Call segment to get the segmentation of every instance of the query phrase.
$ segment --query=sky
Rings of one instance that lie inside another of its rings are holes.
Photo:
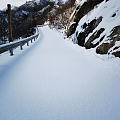
[[[5,7],[6,9],[7,4],[10,4],[14,6],[19,6],[26,2],[28,0],[0,0],[0,10],[4,9]]]
[[[31,1],[29,0],[0,0],[0,10],[5,9],[8,3],[9,4],[10,4],[14,6],[19,6],[23,4],[27,1]],[[63,0],[65,2],[68,0]]]

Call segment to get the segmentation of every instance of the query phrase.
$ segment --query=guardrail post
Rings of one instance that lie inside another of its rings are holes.
[[[31,38],[31,42],[32,44],[32,40]]]
[[[11,56],[15,55],[13,53],[13,49],[11,47],[10,52],[10,56]]]
[[[29,42],[27,42],[27,46],[29,46]]]
[[[21,45],[20,44],[20,49],[23,50],[23,46]]]
[[[8,8],[8,12],[7,10],[8,14],[8,26],[9,28],[8,27],[9,37],[8,35],[9,42],[13,42],[12,31],[12,18],[11,5],[9,3],[7,6]]]

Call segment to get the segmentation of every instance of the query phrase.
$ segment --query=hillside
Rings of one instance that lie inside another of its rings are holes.
[[[73,42],[87,49],[91,49],[92,48],[99,54],[104,54],[113,55],[117,57],[120,57],[120,21],[119,23],[120,15],[120,1],[118,0],[87,0],[84,0],[77,2],[78,4],[72,15],[69,20],[69,22],[66,33],[68,37],[72,38]]]
[[[14,40],[19,39],[21,37],[23,38],[31,35],[34,34],[35,30],[34,27],[36,27],[36,25],[44,25],[45,21],[46,23],[51,17],[53,21],[56,17],[57,16],[59,16],[59,14],[63,14],[66,9],[71,8],[74,3],[75,0],[68,0],[70,1],[64,0],[58,0],[60,1],[52,0],[31,0],[33,1],[29,1],[19,7],[13,7],[12,12],[12,20],[13,38]],[[7,42],[8,40],[8,28],[7,11],[5,10],[1,11],[0,12],[0,44],[3,44]],[[69,13],[66,17],[68,18],[64,21],[68,21],[69,17],[72,12],[71,10],[70,15]],[[53,13],[52,11],[57,11]],[[68,23],[66,22],[65,22],[66,24]]]
[[[39,1],[31,1],[27,2],[19,7],[16,7],[12,9],[12,23],[13,35],[13,39],[15,40],[21,37],[26,37],[31,35],[34,34],[35,29],[33,28],[38,24],[44,24],[44,23],[47,19],[47,13],[53,8],[54,4],[54,2],[52,2],[41,0],[41,1],[37,2]],[[7,12],[8,11],[4,10],[0,12],[0,27],[1,25],[0,29],[1,33],[0,31],[0,39],[1,44],[6,42],[7,40],[8,42],[8,27]],[[43,18],[45,19],[42,19]]]

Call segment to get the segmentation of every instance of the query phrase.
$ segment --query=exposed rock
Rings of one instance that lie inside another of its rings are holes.
[[[93,35],[89,38],[85,44],[86,49],[88,49],[96,47],[104,38],[103,36],[96,44],[91,43],[96,39],[99,38],[101,34],[101,33],[106,29],[102,28],[101,29],[93,33]]]
[[[80,32],[77,38],[78,42],[78,46],[79,45],[84,47],[86,35],[85,36],[85,32],[81,32],[81,34]]]
[[[119,18],[120,20],[120,4],[115,4],[120,1],[118,0],[89,0],[85,1],[83,0],[78,3],[79,4],[76,8],[69,20],[68,26],[66,31],[67,37],[68,37],[72,38],[73,42],[87,49],[95,48],[96,53],[101,54],[111,54],[117,56],[119,56],[120,46],[120,25],[118,21]]]
[[[82,33],[81,31],[77,37],[78,45],[83,46],[85,46],[85,39],[89,34],[93,32],[93,31],[99,24],[102,20],[102,17],[97,18],[99,19],[95,19],[93,20],[89,23],[88,24],[84,23],[82,27],[84,30]],[[72,29],[71,28],[71,30],[72,30]]]
[[[67,37],[68,37],[74,33],[78,24],[78,23],[75,22],[70,25],[69,30],[67,30],[66,35],[67,33]]]
[[[114,17],[116,16],[116,13],[115,13],[111,16]]]
[[[111,53],[116,57],[119,57],[120,59],[120,51],[115,52]]]
[[[113,46],[109,46],[111,45],[108,43],[103,43],[103,44],[97,47],[96,52],[96,53],[101,54],[107,54],[109,49]]]
[[[74,14],[73,15],[71,19],[70,17],[70,21],[71,23],[74,22],[77,24],[72,24],[72,26],[71,28],[68,24],[67,32],[68,33],[66,33],[68,37],[72,35],[75,31],[79,21],[80,21],[80,19],[95,7],[95,6],[105,0],[96,0],[92,1],[94,0],[89,0],[82,5],[83,6],[78,6],[76,9]]]
[[[99,54],[107,54],[110,48],[111,48],[115,45],[116,41],[120,41],[120,26],[117,26],[114,28],[113,29],[111,32],[112,32],[110,35],[109,37],[108,35],[109,43],[104,43],[97,47],[96,52]],[[117,55],[118,55],[119,52],[116,52],[112,54]],[[113,50],[117,49],[118,48],[120,47],[115,47]],[[109,53],[109,55],[111,51],[112,53],[112,49]]]
[[[110,36],[107,37],[111,39],[109,40],[116,42],[116,41],[120,41],[120,26],[116,26],[116,28],[115,26],[111,32]]]

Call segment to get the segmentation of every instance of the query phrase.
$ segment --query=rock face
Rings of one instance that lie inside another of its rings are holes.
[[[71,17],[70,17],[66,32],[67,36],[68,37],[72,37],[74,43],[76,43],[79,45],[88,49],[94,48],[97,54],[106,54],[113,55],[117,57],[120,57],[120,20],[119,22],[120,16],[120,1],[118,0],[81,0],[81,3],[80,1],[78,6],[76,6],[76,7]]]
[[[109,53],[113,52],[111,53],[117,57],[120,57],[119,54],[120,56],[120,51],[118,49],[120,48],[120,44],[119,44],[115,44],[118,42],[119,43],[120,41],[120,26],[117,26],[114,28],[113,29],[111,32],[110,36],[108,36],[108,38],[110,42],[108,43],[103,43],[99,46],[97,47],[96,52],[100,54],[108,54],[106,53],[111,54]],[[111,51],[110,49],[111,47]]]
[[[85,15],[94,8],[94,6],[102,2],[104,0],[93,0],[95,1],[91,0],[86,1],[88,2],[83,2],[85,3],[81,6],[77,6],[76,10],[72,18],[71,17],[71,22],[74,22],[74,24],[72,24],[72,28],[71,32],[68,27],[67,36],[68,36],[72,35],[75,31],[76,27],[78,24],[78,23],[83,16]]]

